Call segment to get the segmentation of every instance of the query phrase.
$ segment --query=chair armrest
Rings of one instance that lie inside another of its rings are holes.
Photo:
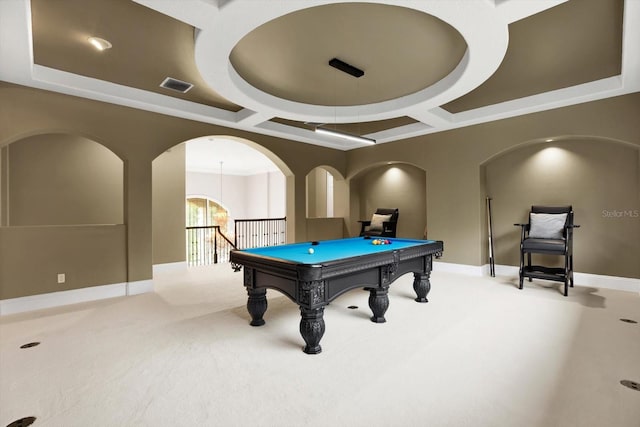
[[[514,226],[520,226],[521,228],[521,246],[525,238],[526,231],[528,231],[530,226],[531,225],[527,223],[525,224],[519,223],[515,223]]]
[[[392,232],[396,229],[397,225],[397,222],[389,221],[391,222],[383,222],[383,230],[386,232]]]
[[[366,228],[370,226],[371,225],[371,221],[369,220],[360,220],[362,221],[358,221],[361,225],[361,229],[359,235],[362,236],[363,236],[366,230]]]

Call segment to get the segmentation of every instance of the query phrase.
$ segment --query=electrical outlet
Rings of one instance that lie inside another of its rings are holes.
[[[63,273],[59,273],[57,276],[57,280],[58,284],[60,284],[65,283],[66,279],[65,274]]]

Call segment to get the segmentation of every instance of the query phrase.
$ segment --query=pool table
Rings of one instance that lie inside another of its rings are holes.
[[[301,313],[300,332],[306,344],[303,351],[308,354],[321,353],[320,341],[325,331],[324,307],[343,293],[356,288],[364,288],[370,292],[369,306],[373,314],[371,321],[378,323],[386,322],[384,315],[389,305],[388,292],[389,285],[399,277],[411,271],[414,275],[413,287],[417,296],[416,301],[426,303],[430,285],[429,279],[432,266],[432,256],[442,256],[443,241],[389,238],[389,244],[376,244],[375,239],[358,237],[342,239],[300,243],[231,251],[230,262],[238,269],[244,266],[244,284],[248,293],[247,309],[251,317],[251,326],[260,326],[265,323],[263,316],[267,309],[266,288],[278,290],[299,305]]]

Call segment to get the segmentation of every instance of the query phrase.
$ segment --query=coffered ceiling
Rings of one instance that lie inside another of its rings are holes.
[[[424,0],[347,2],[306,0],[1,0],[0,5],[0,80],[176,116],[343,150],[361,147],[362,143],[345,141],[313,132],[316,125],[366,136],[381,143],[639,91],[640,83],[640,0]],[[193,84],[193,88],[184,94],[160,87],[166,76]],[[358,79],[327,64],[334,57],[365,71]],[[113,47],[100,53],[86,42],[91,35],[109,40]]]

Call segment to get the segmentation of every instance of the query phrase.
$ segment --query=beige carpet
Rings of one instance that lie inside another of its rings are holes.
[[[526,283],[523,291],[516,289],[514,277],[483,278],[433,272],[429,304],[414,303],[411,274],[392,283],[386,324],[369,322],[368,292],[356,290],[342,296],[325,309],[326,332],[321,342],[323,353],[314,356],[302,353],[298,306],[275,291],[270,291],[265,327],[250,327],[241,273],[232,273],[228,265],[161,273],[155,279],[156,293],[101,301],[2,317],[0,321],[0,426],[26,416],[37,416],[34,426],[526,426],[536,427],[559,426],[640,426],[640,392],[623,387],[619,381],[629,379],[640,383],[640,324],[622,323],[619,318],[640,319],[640,297],[636,294],[576,286],[565,299],[556,284],[545,282]],[[23,350],[19,346],[36,340],[41,345]]]

